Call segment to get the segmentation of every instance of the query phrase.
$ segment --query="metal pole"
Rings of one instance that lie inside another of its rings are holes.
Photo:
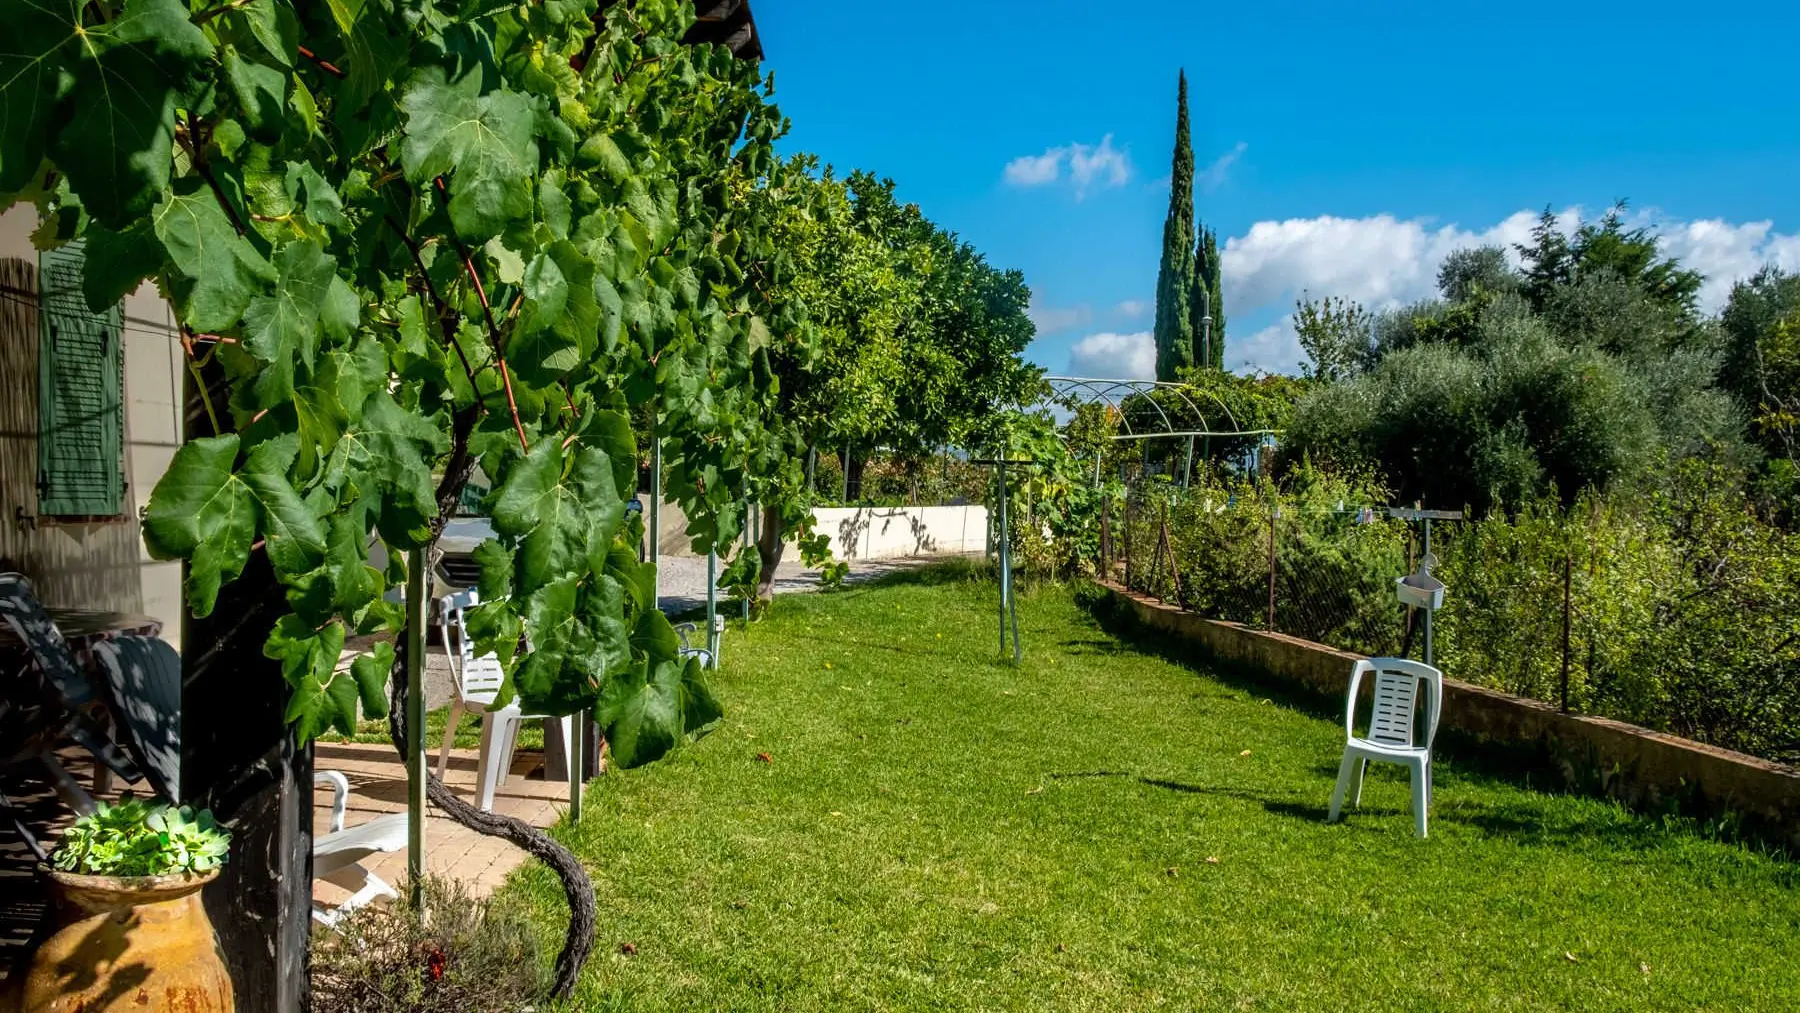
[[[1186,461],[1184,471],[1183,487],[1188,488],[1191,484],[1191,476],[1194,459],[1194,437],[1191,435],[1186,438]]]
[[[716,613],[718,555],[715,550],[708,553],[707,564],[706,636],[709,656],[716,666],[718,646],[718,637],[714,627]]]
[[[806,471],[808,496],[812,495],[815,489],[815,476],[817,457],[817,446],[809,446],[808,451]]]
[[[585,758],[585,727],[587,720],[587,713],[579,711],[571,716],[569,742],[565,743],[567,750],[567,765],[569,780],[570,820],[578,824],[582,818],[582,799],[585,782],[584,762]]]
[[[1005,465],[1002,461],[996,465],[999,502],[999,526],[1000,532],[998,552],[999,557],[1000,609],[999,647],[1001,652],[1005,652],[1007,631],[1006,627],[1007,607],[1010,594],[1010,568],[1006,476]]]
[[[655,566],[659,563],[660,551],[660,510],[662,491],[662,459],[660,439],[657,423],[653,415],[651,428],[652,444],[648,542],[648,562]],[[660,609],[660,572],[653,571],[653,597],[656,607]]]
[[[746,502],[746,520],[744,536],[744,547],[742,551],[751,551],[755,545],[752,534],[754,515],[754,505]],[[750,618],[751,606],[750,595],[746,594],[741,602],[742,618],[747,627]],[[773,587],[774,574],[770,574],[770,580]]]
[[[424,655],[425,645],[427,549],[418,548],[409,552],[406,598],[406,666],[408,682],[405,703],[407,727],[408,833],[407,875],[411,902],[415,910],[422,908],[425,870],[425,835],[426,801]]]
[[[1567,713],[1569,709],[1569,685],[1571,638],[1572,562],[1570,553],[1565,549],[1564,571],[1563,576],[1562,655],[1560,693],[1560,704],[1562,712]]]
[[[1424,615],[1424,660],[1426,665],[1433,665],[1433,609],[1427,608]],[[1429,555],[1431,551],[1431,519],[1427,516],[1423,522],[1423,553],[1422,558]]]
[[[849,500],[848,489],[848,478],[850,459],[850,445],[846,442],[841,458],[841,481],[840,502],[847,505]]]
[[[1279,512],[1279,500],[1271,508],[1271,518],[1269,534],[1269,572],[1266,628],[1272,633],[1275,629],[1277,550],[1277,528]]]

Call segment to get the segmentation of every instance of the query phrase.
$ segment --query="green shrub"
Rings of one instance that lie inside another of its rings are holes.
[[[126,797],[114,805],[99,801],[94,812],[79,817],[64,834],[50,861],[55,868],[77,874],[126,877],[160,876],[184,872],[203,873],[216,869],[226,860],[231,834],[213,820],[211,813]]]
[[[1472,520],[1434,525],[1435,572],[1448,586],[1444,609],[1434,617],[1434,659],[1453,678],[1559,704],[1566,698],[1571,711],[1604,715],[1778,760],[1800,761],[1800,536],[1761,520],[1744,495],[1740,473],[1719,464],[1693,458],[1669,468],[1661,484],[1643,491],[1586,492],[1568,507],[1548,496],[1530,499]],[[1129,544],[1132,586],[1211,617],[1267,627],[1271,512],[1277,507],[1274,630],[1367,654],[1394,654],[1401,650],[1407,615],[1394,599],[1393,579],[1411,569],[1420,545],[1406,524],[1356,509],[1385,501],[1380,487],[1301,464],[1276,485],[1201,476],[1186,490],[1159,479],[1136,484],[1120,552]],[[1177,566],[1157,556],[1165,516]],[[1415,636],[1410,653],[1421,657],[1423,643]]]

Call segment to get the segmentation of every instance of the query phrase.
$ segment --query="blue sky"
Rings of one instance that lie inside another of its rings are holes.
[[[1189,72],[1198,213],[1224,241],[1230,365],[1292,371],[1300,355],[1285,320],[1298,293],[1346,295],[1378,307],[1429,295],[1438,260],[1457,246],[1515,238],[1543,206],[1596,213],[1621,196],[1664,231],[1668,249],[1718,279],[1704,297],[1716,306],[1736,277],[1769,260],[1800,271],[1800,12],[1777,3],[1514,3],[1506,5],[1291,3],[1238,4],[1215,12],[1200,5],[917,1],[902,5],[753,0],[779,102],[794,124],[785,148],[888,176],[934,220],[977,245],[995,265],[1022,269],[1033,289],[1040,334],[1029,355],[1054,371],[1141,372],[1168,189],[1177,69]]]

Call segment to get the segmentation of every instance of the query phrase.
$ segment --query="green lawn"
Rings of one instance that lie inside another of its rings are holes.
[[[1605,802],[1537,792],[1469,763],[1439,761],[1431,839],[1414,839],[1400,769],[1374,768],[1361,810],[1340,826],[1323,822],[1343,739],[1339,720],[1135,650],[1104,632],[1061,588],[1027,594],[1019,605],[1027,657],[1019,669],[997,662],[993,583],[924,581],[783,598],[767,621],[728,634],[716,688],[730,711],[720,730],[666,762],[596,780],[582,825],[558,830],[595,870],[602,933],[577,1001],[582,1011],[1119,1010],[1800,1010],[1800,878],[1792,864],[1637,817]],[[554,931],[565,923],[552,877],[533,864],[505,888]]]

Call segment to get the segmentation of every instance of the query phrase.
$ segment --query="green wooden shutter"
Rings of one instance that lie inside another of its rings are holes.
[[[124,497],[121,328],[122,304],[97,314],[89,309],[81,285],[85,257],[82,243],[78,242],[41,254],[39,268],[40,343],[39,354],[39,514],[49,516],[116,516],[123,512]]]

